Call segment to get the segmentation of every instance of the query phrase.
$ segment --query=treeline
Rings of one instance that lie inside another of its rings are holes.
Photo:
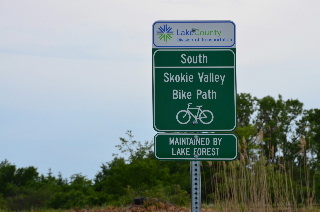
[[[54,176],[51,171],[46,175],[39,175],[36,168],[32,166],[24,168],[18,168],[5,159],[0,164],[0,210],[11,210],[16,211],[36,209],[68,209],[98,206],[121,206],[133,203],[134,198],[141,196],[155,197],[165,201],[180,205],[185,205],[189,203],[190,199],[187,191],[190,191],[189,170],[189,163],[185,162],[163,162],[156,159],[152,150],[153,146],[151,142],[142,143],[134,140],[130,131],[127,131],[128,139],[120,138],[121,143],[118,147],[121,153],[130,153],[126,158],[115,155],[113,160],[102,165],[100,170],[92,181],[82,174],[74,174],[68,179],[64,179],[61,174]]]
[[[202,197],[204,202],[213,204],[217,207],[232,207],[236,210],[244,211],[248,208],[258,211],[271,211],[271,208],[287,208],[295,210],[299,208],[310,208],[320,203],[319,195],[320,189],[320,109],[305,110],[301,101],[291,99],[285,100],[280,95],[276,98],[267,96],[260,99],[245,93],[240,93],[237,99],[237,115],[238,127],[235,133],[239,136],[239,158],[231,162],[202,162]],[[59,209],[79,208],[95,206],[118,205],[126,205],[131,204],[134,198],[143,196],[157,198],[170,203],[181,205],[190,205],[190,163],[182,161],[160,161],[155,159],[152,142],[141,143],[135,139],[129,130],[126,138],[120,138],[119,153],[114,155],[114,159],[103,164],[94,179],[90,180],[82,174],[75,174],[68,180],[63,178],[61,174],[55,176],[50,172],[46,175],[40,175],[34,166],[19,168],[5,160],[0,163],[0,209],[15,210],[48,209],[48,208]]]

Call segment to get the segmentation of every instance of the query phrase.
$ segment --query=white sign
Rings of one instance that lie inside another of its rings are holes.
[[[218,48],[235,48],[235,24],[231,21],[158,21],[153,24],[153,48],[163,48],[180,47],[211,48],[213,47]]]

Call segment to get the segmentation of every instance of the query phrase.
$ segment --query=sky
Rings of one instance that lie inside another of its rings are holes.
[[[79,173],[93,180],[103,163],[112,161],[112,154],[118,152],[119,137],[126,137],[126,130],[132,130],[135,140],[143,141],[152,141],[155,134],[152,118],[152,26],[156,20],[231,20],[236,24],[237,68],[237,93],[249,93],[260,98],[269,95],[276,97],[280,94],[286,99],[297,99],[304,103],[304,109],[319,108],[320,78],[320,55],[318,51],[320,44],[320,14],[318,10],[320,2],[315,0],[271,0],[267,1],[247,0],[116,0],[0,0],[0,161],[7,160],[18,167],[36,166],[40,174],[46,175],[50,169],[56,177],[60,173],[66,178]]]

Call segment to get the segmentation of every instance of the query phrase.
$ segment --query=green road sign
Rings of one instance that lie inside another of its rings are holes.
[[[236,79],[235,48],[229,49],[220,48],[216,49],[159,49],[153,48],[153,110],[154,130],[162,132],[181,132],[186,131],[190,132],[203,131],[233,131],[236,127]]]
[[[155,136],[154,150],[156,158],[163,160],[188,160],[193,161],[204,160],[227,161],[235,160],[238,155],[238,141],[237,137],[233,134],[203,134],[169,133],[160,133]]]

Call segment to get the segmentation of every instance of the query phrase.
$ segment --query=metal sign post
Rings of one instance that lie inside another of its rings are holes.
[[[192,212],[201,212],[201,176],[200,161],[191,161],[191,180],[192,186],[191,184],[191,189],[192,195],[191,193],[192,201]]]

